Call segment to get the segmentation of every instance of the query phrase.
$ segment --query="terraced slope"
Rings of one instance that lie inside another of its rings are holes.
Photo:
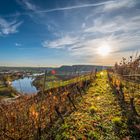
[[[52,129],[50,133],[50,138],[57,139],[55,140],[67,139],[78,140],[76,139],[88,140],[92,140],[96,139],[103,140],[113,140],[128,139],[127,135],[129,135],[129,132],[127,127],[126,120],[122,115],[121,109],[118,104],[116,97],[113,93],[113,92],[108,83],[107,78],[106,72],[105,71],[103,76],[99,75],[98,76],[96,80],[88,90],[86,96],[85,94],[77,106],[77,110],[65,118],[65,123],[61,125],[60,123],[56,123],[56,124]]]

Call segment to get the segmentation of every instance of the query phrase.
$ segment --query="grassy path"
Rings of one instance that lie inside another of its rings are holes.
[[[119,140],[127,136],[127,127],[126,123],[125,118],[122,118],[121,111],[121,110],[117,102],[115,95],[113,95],[112,90],[109,85],[107,81],[107,77],[105,72],[104,74],[101,78],[99,74],[96,80],[88,90],[86,95],[83,96],[83,99],[79,102],[77,106],[77,110],[65,118],[65,123],[59,126],[57,123],[57,129],[53,128],[53,136],[54,134],[56,140],[66,139],[78,140],[76,139],[87,140],[115,140]]]

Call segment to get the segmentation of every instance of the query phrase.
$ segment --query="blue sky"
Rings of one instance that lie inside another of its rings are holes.
[[[5,0],[1,0],[0,3],[0,65],[3,66],[58,66],[62,65],[83,64],[87,64],[112,65],[123,57],[129,57],[129,55],[133,55],[139,50],[140,38],[140,0],[71,0]],[[110,52],[108,55],[104,56],[98,53],[98,48],[102,46],[109,46]]]

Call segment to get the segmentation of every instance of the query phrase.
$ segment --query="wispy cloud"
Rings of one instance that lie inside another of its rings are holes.
[[[92,7],[100,6],[109,4],[114,2],[114,0],[107,1],[103,2],[95,3],[91,4],[93,3],[89,4],[83,4],[71,6],[65,7],[61,7],[45,10],[38,10],[41,9],[32,2],[30,1],[32,0],[23,0],[21,1],[17,0],[17,2],[25,8],[29,10],[31,10],[37,13],[45,13],[58,11],[71,10],[75,9]]]
[[[12,20],[14,21],[8,21],[3,18],[0,17],[0,35],[2,36],[16,33],[18,32],[18,28],[22,23],[22,21]]]
[[[49,40],[43,42],[43,44],[42,42],[43,47],[52,48],[58,48],[56,49],[64,48],[68,46],[75,45],[73,44],[78,43],[79,39],[76,37],[71,37],[67,35],[68,36],[65,36],[61,38],[51,41],[47,41]]]
[[[38,5],[34,4],[35,3],[31,0],[16,0],[19,5],[26,11],[22,13],[17,14],[19,15],[17,16],[29,16],[34,22],[38,24],[39,23],[44,23],[44,13],[37,12],[41,10],[41,9]],[[14,17],[13,14],[12,17]],[[15,16],[16,18],[16,15]]]
[[[106,33],[113,33],[121,31],[122,32],[127,32],[139,29],[140,21],[140,17],[136,15],[137,16],[131,17],[127,17],[123,18],[125,17],[118,15],[120,16],[116,16],[110,19],[106,20],[102,17],[97,18],[94,20],[94,24],[90,27],[87,27],[84,31],[89,33],[91,32],[95,32],[93,33],[98,32],[103,34]]]
[[[31,2],[29,1],[31,0],[17,0],[17,3],[21,5],[22,6],[24,6],[22,7],[28,10],[34,11],[34,13],[37,9],[38,11],[38,7],[34,4]],[[24,14],[24,13],[23,12],[23,14]],[[25,12],[25,14],[26,14],[26,13]]]
[[[96,3],[90,4],[83,4],[74,6],[64,7],[56,8],[47,10],[37,11],[36,12],[42,13],[46,13],[58,11],[71,10],[75,9],[84,8],[92,7],[101,6],[106,4],[113,3],[113,1],[107,1],[105,2]]]
[[[35,11],[37,10],[37,7],[33,4],[32,4],[26,0],[22,2],[24,3],[22,4],[26,5],[24,6],[30,10]]]
[[[137,1],[135,0],[117,0],[111,3],[107,3],[109,4],[104,5],[104,9],[105,11],[110,10],[114,10],[126,7],[130,8],[134,6],[135,6],[135,5]]]

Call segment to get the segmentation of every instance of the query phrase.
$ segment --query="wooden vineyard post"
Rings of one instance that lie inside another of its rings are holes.
[[[139,116],[136,110],[134,102],[134,97],[131,97],[130,100],[130,104],[133,115]]]
[[[123,103],[124,101],[125,103],[125,99],[124,95],[122,81],[120,84],[120,91]]]
[[[41,111],[42,105],[43,97],[45,90],[45,85],[47,72],[45,69],[45,72],[44,77],[42,90],[41,95],[40,107],[39,114],[38,126],[37,133],[37,140],[41,140],[41,134],[42,136],[41,131]]]
[[[55,110],[57,114],[61,119],[64,124],[64,120],[63,117],[59,111],[58,107],[56,106],[55,105]]]
[[[85,83],[85,89],[89,88],[88,87],[88,78],[86,76]]]
[[[92,72],[91,70],[89,77],[89,78],[91,82],[92,76],[93,70]]]
[[[80,74],[78,73],[78,76],[80,79],[77,86],[76,86],[76,90],[79,92],[80,96],[82,97],[82,89],[81,89],[82,87],[81,87],[81,83],[84,81],[82,80],[82,75],[80,76]],[[79,76],[80,76],[80,77]]]
[[[97,67],[95,70],[95,80],[97,76],[96,77],[97,71]]]
[[[80,76],[80,72],[78,70],[77,77],[77,83],[81,80],[79,76]]]
[[[128,94],[132,94],[130,97],[130,104],[132,112],[134,116],[139,116],[136,110],[134,100],[134,95],[135,89],[134,85],[131,85],[131,92],[133,92]]]
[[[81,82],[80,80],[79,85],[76,85],[75,89],[76,87],[76,92],[77,90],[82,98],[82,93],[81,86]]]
[[[72,100],[69,93],[68,95],[67,95],[67,96],[71,104],[73,105],[74,109],[76,109],[76,106],[75,106],[73,101]]]
[[[45,87],[46,83],[47,71],[46,69],[45,72],[43,84],[42,94],[44,94],[45,89],[46,85]]]

